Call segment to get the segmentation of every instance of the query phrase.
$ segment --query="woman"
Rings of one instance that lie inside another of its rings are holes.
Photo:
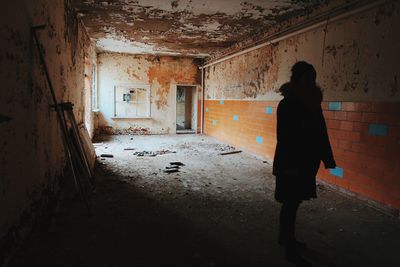
[[[306,263],[298,252],[298,248],[305,248],[305,244],[297,241],[295,237],[295,223],[297,210],[301,202],[316,197],[316,175],[322,160],[326,168],[333,168],[337,165],[334,160],[321,107],[322,95],[321,89],[316,84],[316,72],[313,66],[301,60],[292,67],[290,82],[283,85],[279,90],[284,97],[280,102],[277,111],[277,143],[274,160],[273,173],[276,177],[275,199],[282,204],[280,215],[280,221],[279,244],[286,247],[286,256],[288,260],[297,263]]]

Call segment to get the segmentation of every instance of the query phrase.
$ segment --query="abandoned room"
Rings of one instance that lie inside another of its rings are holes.
[[[94,266],[98,267],[165,266],[400,266],[400,2],[396,0],[38,0],[15,0],[7,2],[0,15],[0,79],[2,84],[0,102],[0,266]],[[303,174],[310,154],[317,160],[312,174]],[[300,193],[306,180],[313,193]]]

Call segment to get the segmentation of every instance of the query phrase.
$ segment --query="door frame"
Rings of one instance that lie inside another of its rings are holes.
[[[177,87],[181,86],[186,87],[191,87],[195,88],[195,102],[193,106],[195,110],[195,123],[194,127],[192,124],[192,129],[194,130],[197,135],[198,133],[198,126],[197,128],[198,122],[198,99],[199,101],[198,88],[202,85],[196,84],[175,84],[174,95],[174,99],[173,104],[174,102],[174,133],[178,132],[177,131],[176,129],[177,117],[177,112],[176,114],[177,108]]]

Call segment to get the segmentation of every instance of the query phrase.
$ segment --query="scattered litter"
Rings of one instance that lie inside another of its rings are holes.
[[[329,208],[326,210],[331,211],[335,211],[337,209],[335,208]]]
[[[181,162],[170,162],[170,165],[183,166],[184,166],[186,165]]]
[[[111,154],[101,154],[100,158],[101,157],[106,158],[112,158],[115,156]]]
[[[177,168],[173,169],[167,169],[163,171],[166,173],[172,173],[179,172],[179,169],[175,169]]]
[[[134,148],[124,148],[125,151],[130,150],[137,150]]]
[[[236,149],[236,148],[230,145],[220,144],[216,144],[214,145],[216,150],[219,151],[217,150],[222,151],[231,151]]]
[[[147,156],[150,157],[154,157],[158,155],[162,155],[172,153],[176,153],[176,151],[174,151],[163,149],[164,150],[152,151],[142,151],[134,152],[133,155],[135,155],[139,157]]]
[[[240,153],[243,151],[239,150],[234,150],[236,151],[232,151],[220,153],[220,155],[227,155]]]
[[[167,166],[166,169],[178,169],[181,167],[179,166]]]
[[[170,162],[170,166],[166,166],[164,172],[167,173],[172,173],[179,172],[180,170],[180,166],[186,166],[181,162]]]
[[[98,143],[93,143],[93,146],[101,146],[105,144],[102,142]]]

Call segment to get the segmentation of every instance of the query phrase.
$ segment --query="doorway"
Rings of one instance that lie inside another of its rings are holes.
[[[196,86],[189,86],[177,85],[176,102],[176,133],[196,133],[197,117],[197,95]]]

